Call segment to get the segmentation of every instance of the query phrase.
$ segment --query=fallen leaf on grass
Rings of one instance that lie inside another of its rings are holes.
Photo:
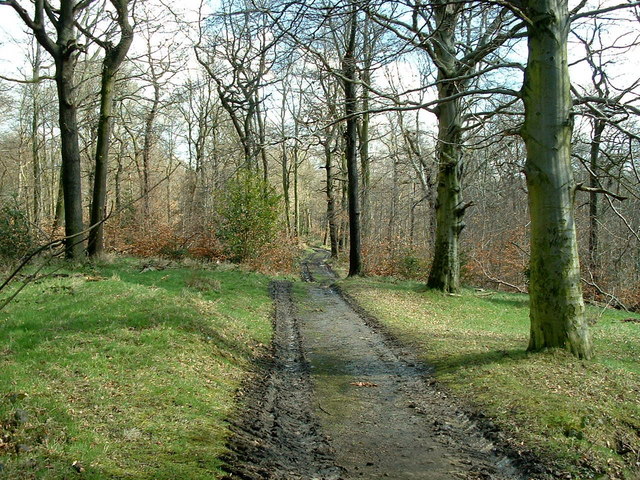
[[[72,467],[79,473],[81,473],[85,471],[85,469],[80,462],[76,461],[75,460],[72,464]]]
[[[378,385],[374,383],[370,382],[363,382],[359,381],[361,382],[352,382],[349,384],[355,386],[360,387],[377,387]]]
[[[84,277],[87,282],[96,282],[101,281],[106,279],[105,277],[97,276],[86,276]]]

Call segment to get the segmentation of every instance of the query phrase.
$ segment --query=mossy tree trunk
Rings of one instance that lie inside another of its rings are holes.
[[[458,247],[460,233],[464,227],[462,219],[465,209],[461,203],[461,169],[462,135],[460,107],[460,99],[448,99],[456,93],[461,86],[454,78],[458,76],[457,62],[456,58],[455,29],[459,15],[459,7],[443,2],[434,2],[436,24],[433,54],[438,70],[438,97],[443,100],[437,107],[438,127],[437,160],[438,166],[436,213],[436,225],[434,258],[427,283],[427,287],[449,292],[457,292],[460,287],[460,269]]]
[[[588,358],[592,357],[592,348],[584,311],[574,218],[574,204],[575,186],[570,161],[572,127],[570,85],[567,58],[567,38],[570,27],[567,0],[531,0],[527,4],[529,54],[523,89],[525,117],[522,133],[527,149],[526,172],[531,222],[530,293],[530,313],[531,325],[529,350],[534,351],[557,347],[566,349],[579,357]]]

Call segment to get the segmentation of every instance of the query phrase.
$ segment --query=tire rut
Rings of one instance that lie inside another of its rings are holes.
[[[230,454],[226,457],[228,478],[288,480],[416,479],[433,480],[514,480],[545,478],[537,475],[524,476],[505,453],[487,438],[473,419],[434,382],[429,368],[416,360],[412,352],[398,344],[379,324],[333,284],[336,275],[326,263],[328,253],[316,249],[301,265],[301,276],[307,283],[308,297],[297,305],[292,301],[292,283],[284,281],[272,281],[271,292],[275,306],[273,339],[271,355],[263,360],[263,367],[246,387],[241,418],[232,425],[233,434],[228,443]]]
[[[433,380],[430,369],[415,359],[411,352],[394,343],[353,301],[348,301],[332,283],[336,276],[326,263],[327,253],[317,249],[306,261],[303,270],[311,301],[304,314],[299,315],[305,355],[310,366],[318,404],[323,406],[318,413],[324,432],[330,436],[338,464],[345,469],[345,478],[446,480],[453,479],[480,480],[513,480],[525,478],[506,455],[484,436],[480,428]]]
[[[332,450],[327,440],[320,432],[313,405],[314,399],[308,365],[304,359],[299,329],[291,296],[291,282],[273,281],[270,288],[275,307],[274,322],[274,333],[271,356],[263,360],[262,377],[256,376],[247,387],[241,417],[232,424],[232,436],[228,443],[229,453],[225,459],[228,474],[225,478],[289,480],[339,480],[343,471],[336,466]]]

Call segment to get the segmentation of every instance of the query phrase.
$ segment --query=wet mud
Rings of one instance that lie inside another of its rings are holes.
[[[317,249],[302,265],[302,276],[308,291],[292,300],[291,283],[274,281],[272,287],[275,309],[275,335],[272,354],[263,367],[264,374],[254,382],[243,400],[245,411],[236,424],[229,446],[232,452],[227,459],[230,478],[261,479],[388,479],[469,480],[492,479],[498,480],[536,478],[521,473],[508,456],[489,439],[475,421],[453,401],[431,378],[430,370],[378,328],[356,304],[333,286],[335,275],[326,263],[327,253]]]
[[[268,357],[261,359],[261,371],[246,384],[243,392],[241,416],[232,423],[232,436],[228,444],[230,452],[225,459],[228,474],[225,478],[289,480],[336,480],[342,478],[343,470],[336,466],[332,449],[326,437],[321,434],[319,425],[314,413],[314,396],[307,363],[304,358],[299,331],[291,296],[291,282],[276,281],[271,284],[271,293],[274,300],[274,337],[272,343],[272,351]]]

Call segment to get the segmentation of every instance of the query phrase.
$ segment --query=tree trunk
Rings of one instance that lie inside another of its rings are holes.
[[[31,138],[32,150],[33,172],[34,185],[33,190],[33,224],[39,228],[41,213],[41,196],[42,189],[41,166],[39,132],[40,122],[40,85],[37,81],[33,86],[32,91],[32,110]],[[35,50],[35,56],[33,62],[33,78],[38,79],[40,75],[41,61],[41,47],[36,43]]]
[[[282,155],[281,167],[283,195],[285,210],[285,216],[287,235],[292,236],[291,214],[290,177],[291,172],[288,160],[288,154],[286,136],[286,119],[285,114],[287,103],[286,104],[288,90],[284,90],[282,95],[281,112],[282,147],[281,155]]]
[[[299,182],[299,160],[298,149],[297,144],[294,144],[293,156],[292,161],[293,161],[294,189],[293,193],[294,195],[294,236],[297,238],[300,234],[300,215]]]
[[[371,160],[369,151],[370,135],[370,90],[365,86],[362,90],[361,94],[362,102],[362,111],[359,135],[359,148],[362,184],[361,186],[362,236],[365,242],[370,241],[372,217],[370,194]],[[364,19],[363,26],[363,40],[361,80],[366,85],[370,85],[372,81],[372,66],[378,37],[376,36],[377,32],[372,29],[372,22],[370,16],[367,14]]]
[[[91,256],[97,256],[102,254],[104,249],[104,233],[103,222],[106,215],[106,205],[108,161],[110,142],[113,104],[113,92],[117,73],[133,40],[133,31],[128,22],[128,0],[112,0],[118,11],[118,22],[121,32],[120,41],[116,47],[106,47],[101,77],[100,108],[97,135],[97,143],[95,159],[95,168],[94,183],[90,221],[92,228],[89,233],[87,254]]]
[[[460,289],[458,239],[464,225],[462,218],[464,210],[461,206],[460,179],[461,175],[460,154],[460,126],[457,102],[453,101],[440,105],[439,118],[438,151],[439,164],[436,209],[436,225],[434,258],[427,284],[428,287],[448,292],[456,292]]]
[[[282,147],[282,183],[285,212],[286,227],[288,236],[292,236],[291,215],[290,181],[290,174],[286,142],[283,138]]]
[[[150,189],[151,151],[155,142],[155,138],[154,125],[160,101],[160,86],[156,79],[154,79],[153,87],[154,91],[153,103],[146,117],[145,126],[144,143],[142,155],[143,164],[142,173],[142,194],[144,222],[148,227],[150,214]]]
[[[64,219],[64,192],[62,176],[62,167],[60,170],[58,181],[58,186],[55,205],[54,208],[54,214],[53,229],[56,230],[63,225]]]
[[[360,218],[358,176],[357,152],[358,142],[357,119],[355,115],[357,107],[357,100],[355,83],[356,79],[355,48],[357,21],[357,11],[354,5],[351,15],[346,49],[343,64],[345,103],[346,129],[345,136],[346,146],[345,150],[347,167],[348,183],[349,237],[350,241],[349,268],[349,276],[362,275]]]
[[[339,250],[338,243],[338,230],[336,222],[336,205],[332,156],[331,145],[331,140],[332,134],[328,135],[324,144],[326,179],[327,211],[327,218],[332,258],[337,258]]]
[[[346,156],[344,153],[345,149],[344,132],[342,132],[341,139],[342,140],[340,152],[341,152],[341,177],[340,218],[339,243],[339,251],[345,251],[348,240],[349,232],[348,209],[348,186],[347,175]]]
[[[116,171],[114,177],[115,211],[119,217],[122,211],[122,189],[121,185],[122,181],[122,176],[124,169],[122,162],[125,152],[125,143],[122,141],[120,141],[120,149],[119,153],[117,157],[117,166]]]
[[[361,189],[362,231],[362,235],[366,242],[370,234],[371,213],[370,208],[370,177],[369,134],[370,125],[369,100],[369,91],[365,87],[362,92],[362,109],[363,113],[361,119],[359,133],[359,148],[361,171],[361,178],[362,182]],[[371,80],[370,75],[370,64],[368,69],[367,66],[362,74],[362,80],[365,84],[369,84]]]
[[[256,107],[255,111],[257,127],[257,132],[259,145],[257,147],[259,151],[262,164],[263,179],[265,187],[265,194],[268,187],[268,158],[266,148],[266,136],[264,120],[258,91],[255,91],[255,97]]]
[[[108,169],[109,139],[111,131],[111,123],[113,96],[113,88],[116,78],[111,74],[107,73],[104,67],[103,72],[100,97],[101,101],[97,137],[97,144],[95,160],[95,172],[90,224],[93,228],[89,231],[89,236],[87,252],[89,256],[101,255],[104,249],[103,220],[106,214],[107,173]]]
[[[570,86],[567,62],[567,38],[570,27],[567,0],[529,0],[526,13],[533,23],[528,25],[528,46],[529,54],[523,89],[525,116],[522,134],[527,150],[525,171],[529,193],[529,205],[531,220],[530,293],[530,309],[531,329],[529,350],[534,351],[556,347],[565,348],[579,357],[588,358],[592,357],[592,348],[584,311],[574,217],[574,204],[575,186],[570,163],[572,124]]]
[[[438,136],[437,153],[438,169],[434,258],[427,283],[427,287],[447,292],[457,292],[460,287],[460,270],[458,246],[459,235],[464,227],[462,219],[465,209],[461,202],[461,120],[459,99],[440,102],[437,110],[438,122]],[[447,98],[458,91],[459,85],[450,76],[456,71],[455,46],[455,27],[458,16],[456,9],[447,4],[438,4],[434,10],[439,27],[435,34],[437,38],[435,50],[438,61],[438,97],[442,99]]]
[[[593,191],[589,193],[589,242],[588,246],[589,258],[589,269],[595,282],[598,283],[600,261],[599,248],[598,221],[598,193]],[[602,135],[605,127],[605,122],[601,119],[594,119],[594,133],[590,148],[589,186],[594,189],[599,187],[599,182],[597,177],[597,173],[599,161],[600,147]]]
[[[359,149],[361,170],[361,174],[362,186],[361,184],[362,235],[365,240],[369,237],[370,233],[371,214],[370,207],[370,167],[369,144],[370,113],[363,113],[362,116],[359,134]],[[369,108],[369,95],[366,89],[363,93],[363,99],[362,103],[363,111],[366,112]]]
[[[80,259],[84,253],[82,232],[84,231],[82,209],[81,170],[77,118],[77,109],[73,95],[73,84],[74,60],[65,54],[56,59],[56,80],[59,104],[59,118],[62,160],[62,178],[64,202],[65,226],[65,255],[67,259]],[[66,35],[60,34],[59,43],[73,40],[71,24],[68,28],[70,32]]]
[[[393,155],[392,160],[392,182],[391,197],[389,203],[387,241],[390,245],[394,245],[396,243],[394,239],[396,234],[397,214],[397,208],[399,192],[398,175],[398,166],[399,160],[397,155]],[[410,239],[412,243],[413,230],[411,227],[410,235]],[[413,227],[413,222],[410,226]]]

